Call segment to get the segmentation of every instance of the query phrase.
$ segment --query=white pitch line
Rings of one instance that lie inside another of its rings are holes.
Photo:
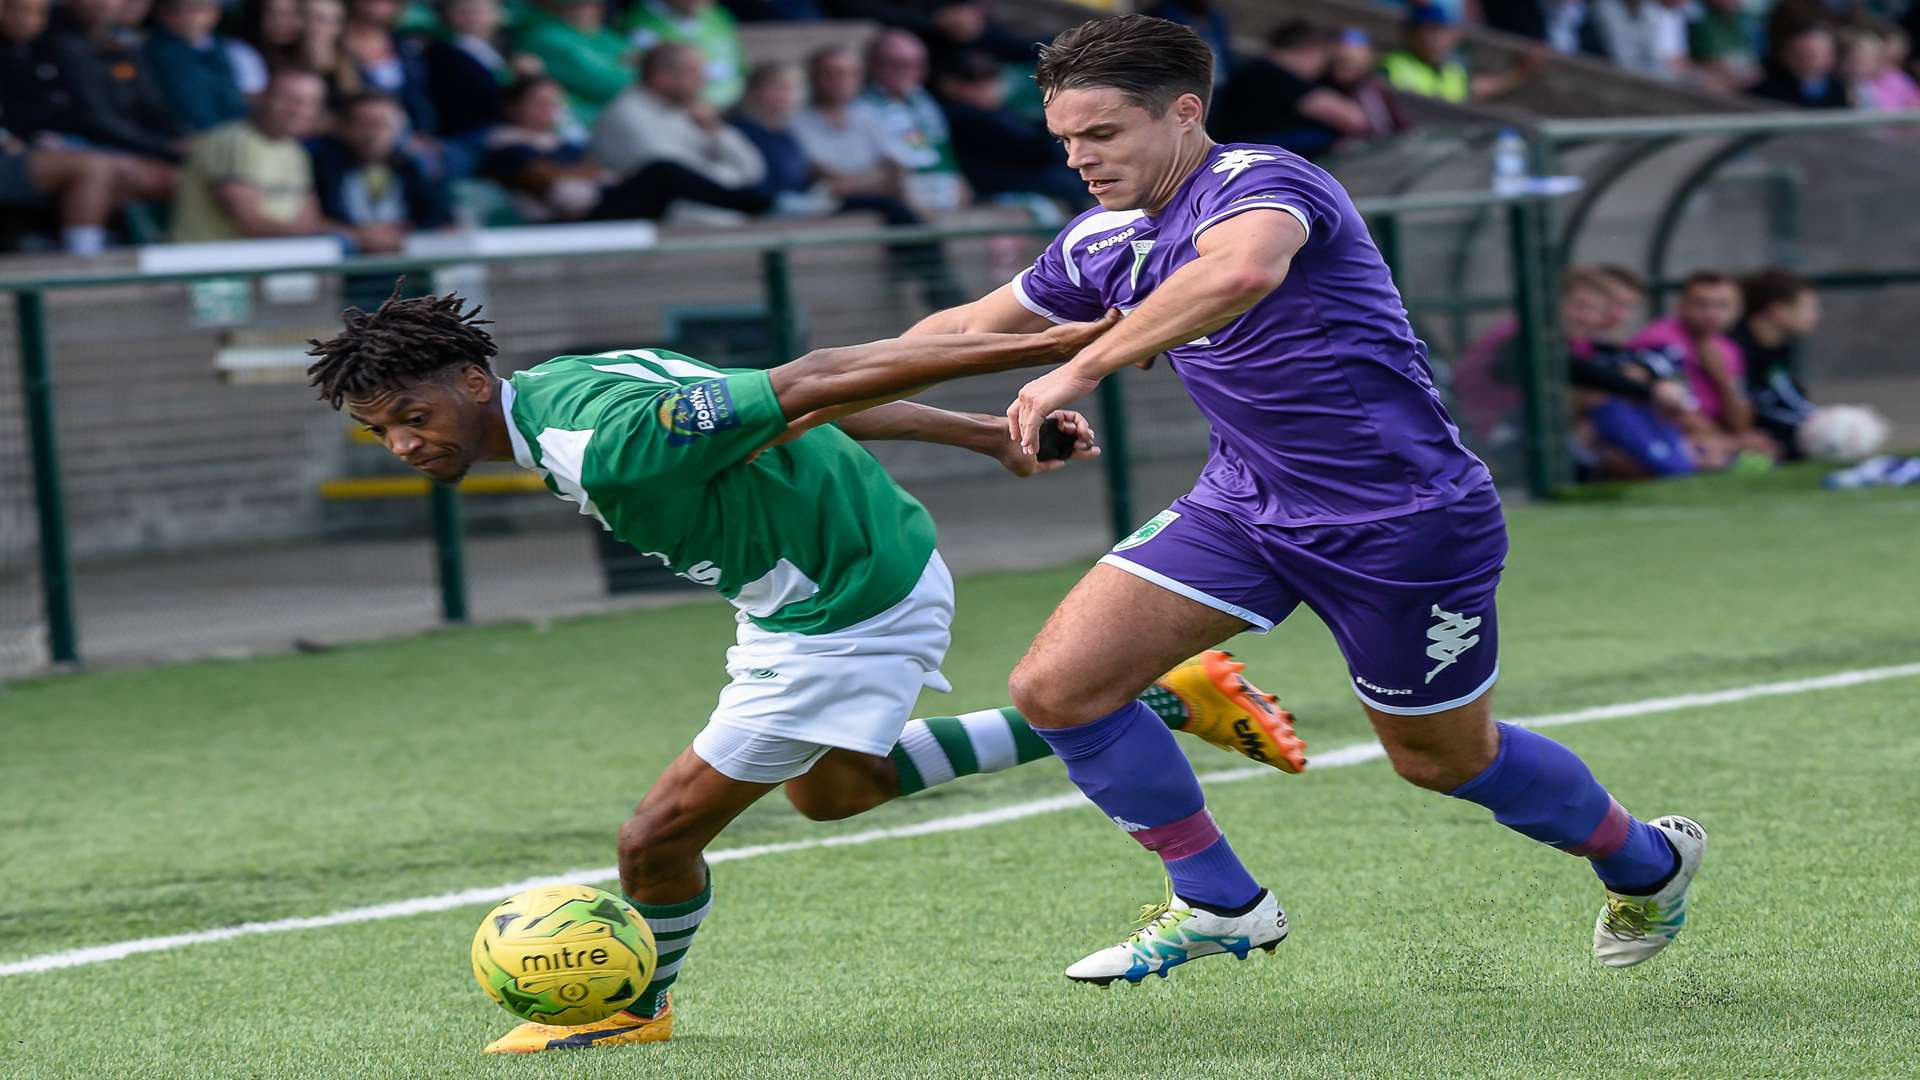
[[[251,936],[379,921],[493,902],[527,889],[545,885],[615,880],[616,867],[598,867],[491,886],[341,910],[329,914],[251,923],[44,954],[0,965],[0,978],[96,964],[138,955]],[[1602,706],[1509,721],[1532,729],[1717,706],[1762,698],[1822,691],[1920,675],[1920,662],[1893,666],[1839,672],[1822,676]],[[1082,794],[1073,793],[904,825],[831,836],[723,849],[707,854],[710,863],[976,829],[1088,805]],[[1382,758],[1385,752],[1377,742],[1346,745],[1310,758],[1314,770],[1350,766]],[[1248,766],[1202,774],[1201,782],[1216,786],[1275,774],[1268,766]]]

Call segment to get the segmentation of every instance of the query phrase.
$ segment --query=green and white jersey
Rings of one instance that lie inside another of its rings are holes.
[[[637,349],[555,359],[516,374],[504,384],[504,401],[517,462],[542,474],[549,489],[597,519],[623,541],[660,559],[686,579],[713,586],[763,630],[809,634],[832,632],[873,617],[908,596],[932,555],[936,534],[929,514],[861,447],[837,427],[822,426],[785,445],[764,448],[788,426],[765,371],[723,371],[674,352]]]

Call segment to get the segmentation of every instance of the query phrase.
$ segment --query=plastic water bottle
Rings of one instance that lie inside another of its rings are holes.
[[[1524,193],[1528,182],[1528,157],[1526,141],[1517,130],[1507,128],[1500,131],[1493,144],[1491,189],[1496,195],[1509,196]]]

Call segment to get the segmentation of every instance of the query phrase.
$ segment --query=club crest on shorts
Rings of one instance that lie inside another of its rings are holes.
[[[1436,675],[1458,661],[1460,655],[1478,643],[1480,639],[1478,635],[1466,636],[1481,624],[1481,617],[1468,617],[1444,611],[1437,604],[1432,606],[1431,616],[1435,621],[1426,634],[1430,641],[1426,650],[1428,657],[1440,663],[1426,674],[1425,682],[1430,684]]]
[[[1112,552],[1119,552],[1144,544],[1181,516],[1178,512],[1166,510],[1157,514],[1133,533],[1112,548]]]

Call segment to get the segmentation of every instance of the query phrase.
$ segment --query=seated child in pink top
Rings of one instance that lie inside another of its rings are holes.
[[[1896,27],[1850,27],[1841,33],[1841,72],[1851,85],[1854,107],[1871,111],[1892,112],[1920,108],[1920,86],[1905,70],[1909,47],[1904,33]]]
[[[1738,283],[1729,275],[1703,270],[1687,278],[1673,316],[1652,323],[1629,343],[1633,348],[1666,350],[1683,368],[1698,409],[1688,419],[1687,432],[1701,464],[1710,468],[1725,464],[1741,452],[1754,452],[1777,458],[1780,450],[1766,433],[1755,426],[1754,412],[1745,390],[1745,361],[1737,345],[1727,335],[1740,318],[1742,301]]]

